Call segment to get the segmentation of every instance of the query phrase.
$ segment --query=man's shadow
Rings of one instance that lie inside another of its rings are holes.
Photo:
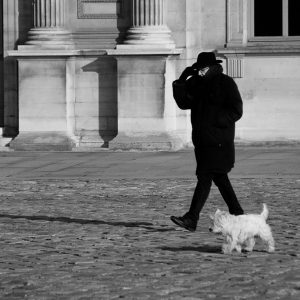
[[[0,214],[0,219],[6,219],[17,220],[21,219],[31,221],[41,221],[54,222],[69,223],[67,224],[73,223],[81,225],[92,225],[99,226],[104,225],[121,227],[134,228],[142,228],[150,232],[159,232],[161,233],[166,232],[177,231],[174,229],[167,226],[154,226],[152,223],[148,222],[134,221],[130,222],[116,221],[108,221],[93,219],[72,218],[68,217],[57,217],[41,215],[20,215],[4,214]],[[205,245],[200,246],[190,246],[170,247],[166,246],[158,248],[165,251],[177,252],[188,251],[192,251],[204,253],[212,253],[221,254],[221,247],[217,246]]]
[[[82,67],[83,72],[88,72],[97,73],[98,77],[97,87],[91,85],[93,90],[93,97],[96,93],[98,104],[98,128],[91,130],[82,128],[82,132],[83,131],[98,133],[101,138],[103,142],[102,148],[109,148],[109,142],[117,136],[118,132],[118,83],[117,66],[117,62],[115,58],[109,57],[104,55],[104,56],[98,58],[94,61]],[[95,101],[95,99],[82,99],[88,104],[89,101]]]
[[[92,225],[99,226],[104,225],[120,227],[134,228],[132,227],[142,228],[150,232],[161,232],[174,231],[173,228],[158,227],[153,225],[154,224],[149,222],[133,221],[129,222],[119,221],[108,221],[102,220],[92,219],[72,218],[63,216],[59,217],[40,215],[20,215],[4,214],[0,214],[0,219],[7,219],[16,220],[21,219],[31,221],[41,221],[54,222],[69,223],[73,223],[81,225]]]

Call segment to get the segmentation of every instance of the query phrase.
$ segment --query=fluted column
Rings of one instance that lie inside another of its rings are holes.
[[[165,19],[165,0],[132,0],[132,27],[127,31],[127,35],[123,45],[129,45],[138,47],[169,48],[176,48],[173,40],[171,37],[171,32],[166,24]],[[117,47],[122,49],[122,44]]]
[[[31,29],[28,34],[28,41],[25,43],[28,45],[35,45],[42,46],[46,48],[60,48],[65,46],[69,46],[73,44],[70,32],[64,28],[65,24],[65,0],[33,0],[34,18],[34,28]]]

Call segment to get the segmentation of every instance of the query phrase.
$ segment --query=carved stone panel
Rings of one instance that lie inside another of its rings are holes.
[[[238,55],[230,56],[232,55],[227,55],[227,75],[234,78],[243,78],[244,76],[244,55]]]
[[[123,1],[125,0],[78,0],[78,18],[81,19],[116,19],[122,16],[123,14]]]

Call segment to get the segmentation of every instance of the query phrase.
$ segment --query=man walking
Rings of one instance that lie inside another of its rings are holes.
[[[234,145],[235,127],[235,122],[241,118],[243,111],[243,105],[241,97],[236,84],[232,78],[224,74],[222,66],[220,64],[221,60],[217,60],[213,52],[203,52],[198,55],[197,62],[184,70],[179,79],[173,82],[173,95],[179,109],[191,109],[192,139],[195,150],[195,155],[197,164],[196,173],[198,180],[191,203],[189,211],[181,217],[171,216],[171,220],[176,224],[190,231],[195,231],[199,217],[200,212],[208,198],[212,182],[217,186],[231,214],[238,215],[243,214],[243,210],[238,201],[229,179],[228,174],[234,165],[235,159],[235,149]]]

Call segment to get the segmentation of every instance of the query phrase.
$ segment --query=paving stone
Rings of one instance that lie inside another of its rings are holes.
[[[209,215],[218,208],[227,209],[214,186],[201,216],[197,231],[192,233],[177,228],[169,219],[169,215],[182,215],[188,208],[196,180],[183,178],[165,179],[68,179],[63,180],[45,179],[1,180],[0,185],[0,299],[299,299],[300,293],[299,250],[299,213],[300,181],[296,178],[234,178],[232,182],[244,209],[250,213],[259,213],[266,202],[270,211],[269,223],[272,228],[276,244],[276,251],[272,254],[265,252],[264,245],[258,242],[253,253],[225,255],[221,253],[222,237],[209,233]]]

